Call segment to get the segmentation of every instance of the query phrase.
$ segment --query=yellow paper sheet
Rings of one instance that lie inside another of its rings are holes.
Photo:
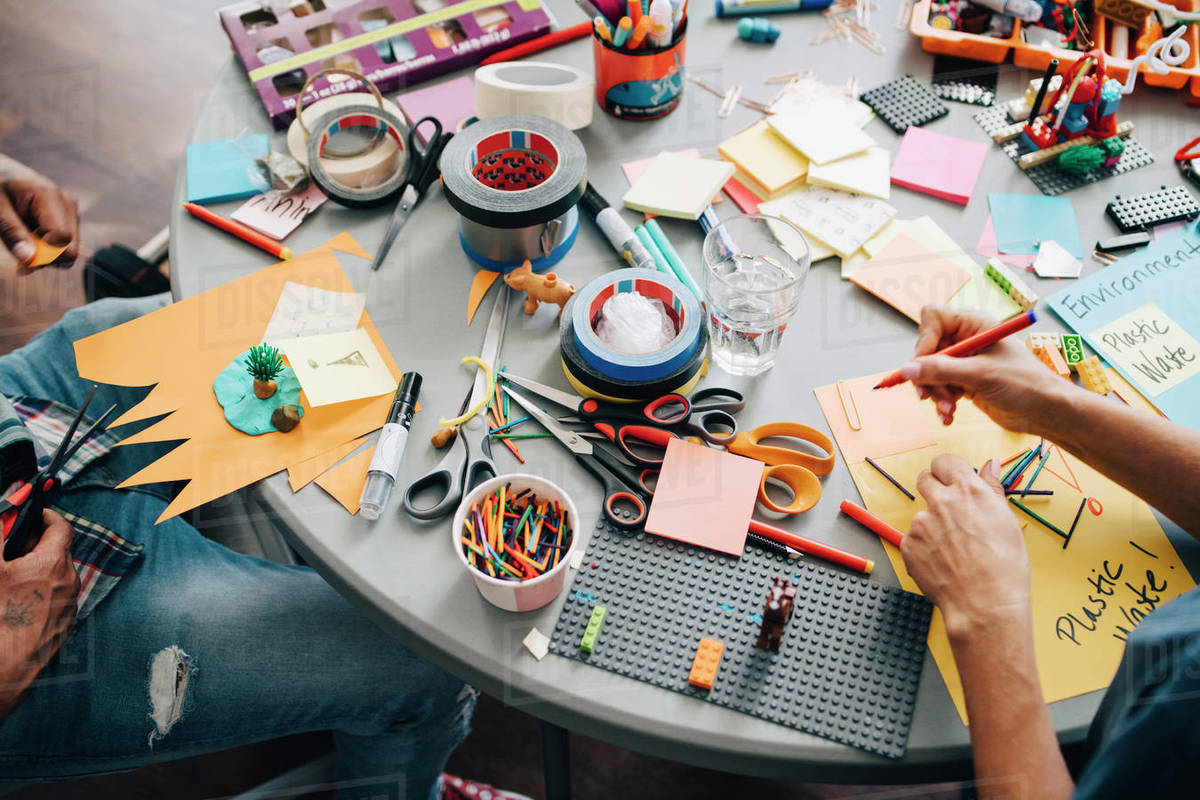
[[[728,139],[718,147],[720,155],[732,162],[756,181],[769,193],[773,195],[803,178],[809,169],[808,160],[773,132],[766,120],[762,120]]]
[[[54,246],[47,243],[38,235],[34,234],[35,253],[27,268],[34,268],[47,265],[52,263],[67,249],[67,245],[61,246]]]
[[[359,509],[362,490],[365,483],[367,471],[375,450],[373,446],[328,470],[317,478],[315,482],[341,504],[353,516]]]
[[[1086,506],[1066,550],[1062,538],[1014,507],[1013,514],[1022,524],[1032,569],[1032,601],[1037,669],[1046,702],[1053,702],[1106,687],[1113,677],[1124,648],[1124,637],[1144,614],[1196,585],[1146,504],[1057,447],[1034,487],[1056,491],[1054,497],[1028,497],[1025,505],[1067,531],[1084,497],[1093,498],[1099,516]],[[1004,431],[966,400],[960,401],[954,425],[937,430],[937,445],[878,459],[879,463],[903,484],[915,488],[917,478],[937,453],[955,453],[978,468],[990,457],[1006,458],[1038,443],[1036,438]],[[868,509],[901,531],[908,531],[913,515],[926,507],[919,493],[915,502],[907,499],[865,462],[848,467]],[[927,642],[963,722],[967,723],[963,692],[940,614],[935,611]],[[903,589],[917,591],[897,548],[883,544]],[[1120,578],[1092,583],[1106,570]],[[840,412],[821,403],[831,423]],[[1154,574],[1155,588],[1147,588],[1148,571]]]
[[[1155,397],[1200,372],[1200,344],[1183,328],[1152,301],[1089,333],[1088,341],[1095,344],[1102,357],[1138,380],[1145,394]]]
[[[821,165],[812,164],[809,168],[806,178],[809,184],[872,197],[888,200],[890,196],[889,152],[879,147],[871,147],[864,152]]]
[[[905,234],[899,233],[878,251],[865,266],[855,272],[851,280],[918,323],[923,306],[944,304],[970,280],[970,275],[954,264]]]
[[[178,480],[189,481],[158,519],[162,521],[380,428],[386,418],[392,398],[388,395],[305,410],[302,422],[291,433],[251,437],[228,426],[211,388],[214,377],[238,354],[259,341],[286,280],[348,293],[354,289],[331,248],[368,256],[346,233],[323,246],[135,320],[74,343],[79,373],[83,379],[124,386],[155,386],[137,407],[126,410],[114,425],[169,413],[168,417],[123,442],[187,441],[124,482],[123,486]],[[397,381],[400,372],[369,317],[365,312],[361,323]]]
[[[364,443],[367,439],[363,437],[346,443],[321,454],[289,466],[288,471],[289,484],[293,492],[297,492],[344,458]]]

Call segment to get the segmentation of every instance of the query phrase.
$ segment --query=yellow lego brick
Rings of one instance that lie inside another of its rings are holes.
[[[1098,356],[1094,355],[1083,360],[1076,365],[1076,369],[1085,388],[1097,394],[1106,395],[1111,392],[1113,388]]]
[[[1067,364],[1060,349],[1057,345],[1046,345],[1035,350],[1035,355],[1053,371],[1061,377],[1066,378],[1070,378],[1070,369]]]
[[[1057,348],[1060,346],[1060,337],[1058,334],[1037,332],[1032,332],[1027,335],[1026,344],[1030,351],[1036,353],[1038,349],[1051,345]]]
[[[712,688],[724,648],[724,643],[706,638],[701,638],[689,676],[689,684],[707,690]]]

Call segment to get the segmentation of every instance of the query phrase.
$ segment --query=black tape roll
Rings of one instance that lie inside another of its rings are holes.
[[[695,349],[688,361],[676,371],[662,379],[644,382],[623,380],[601,374],[584,360],[577,347],[569,305],[575,301],[573,297],[565,309],[560,322],[560,350],[564,368],[582,385],[604,396],[624,400],[651,400],[677,390],[686,384],[700,372],[704,365],[708,341],[707,326],[702,324]]]
[[[376,207],[392,201],[399,195],[407,173],[407,127],[403,121],[380,107],[368,105],[353,105],[333,110],[322,116],[312,125],[307,147],[308,170],[314,182],[329,198],[346,207],[361,209]],[[330,135],[338,130],[343,122],[358,126],[366,119],[374,121],[383,134],[391,137],[399,145],[401,156],[395,169],[376,184],[365,188],[346,186],[332,177],[322,163],[321,153]]]
[[[440,159],[444,193],[451,205],[464,217],[492,228],[520,228],[541,224],[564,214],[580,200],[586,188],[586,153],[578,137],[564,126],[545,118],[522,115],[511,115],[484,119],[472,124],[451,139]]]

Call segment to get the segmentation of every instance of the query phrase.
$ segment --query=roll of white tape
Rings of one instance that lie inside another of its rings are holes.
[[[505,115],[530,115],[548,118],[572,130],[583,128],[591,123],[594,109],[594,79],[592,75],[570,66],[544,62],[515,61],[485,65],[475,72],[476,102],[476,115],[481,119]]]
[[[327,159],[325,166],[330,176],[338,182],[347,185],[362,185],[369,176],[393,172],[403,163],[400,157],[401,149],[391,138],[380,140],[380,144],[361,154],[347,158]],[[304,123],[311,130],[318,119],[331,112],[361,104],[375,104],[374,98],[363,92],[348,92],[319,100],[303,108],[302,115]],[[308,140],[297,119],[292,121],[287,133],[287,145],[290,154],[304,166],[308,166]],[[404,116],[394,102],[383,98],[381,109],[402,120]]]

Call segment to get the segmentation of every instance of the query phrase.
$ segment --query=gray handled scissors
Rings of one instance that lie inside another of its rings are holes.
[[[443,459],[434,470],[417,479],[406,489],[402,503],[408,514],[419,520],[433,520],[454,512],[467,492],[483,481],[496,476],[496,467],[491,458],[490,441],[486,423],[482,412],[458,426],[457,440]],[[499,291],[489,319],[480,356],[484,363],[495,364],[499,355],[506,324],[509,302],[509,286],[499,281]],[[471,408],[483,400],[488,388],[484,374],[481,370],[477,375],[466,407]],[[440,491],[444,494],[430,507],[418,507],[414,501],[421,493]]]

